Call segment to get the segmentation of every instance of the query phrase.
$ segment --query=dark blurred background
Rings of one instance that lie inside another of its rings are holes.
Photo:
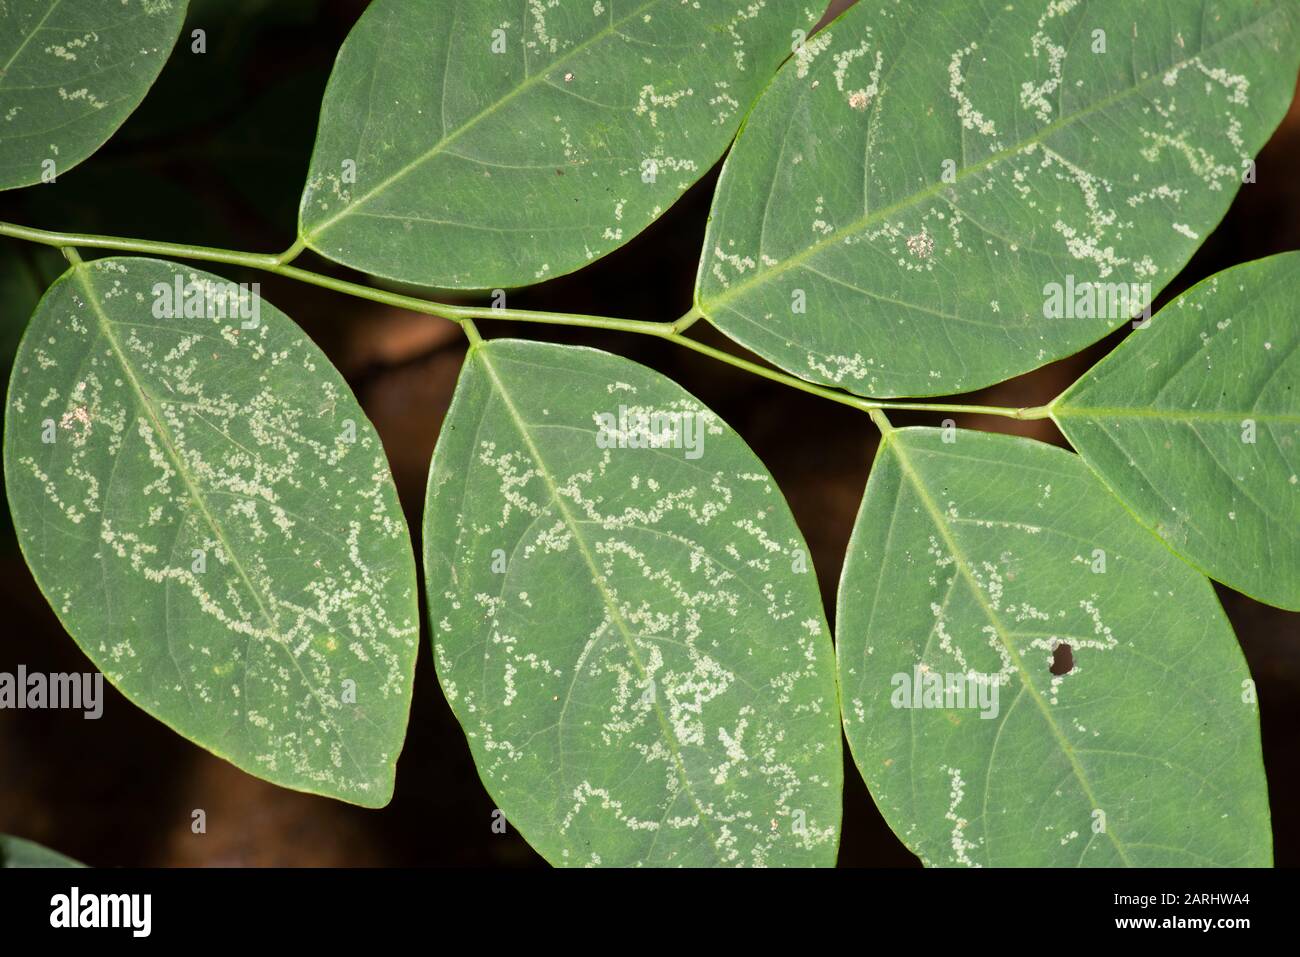
[[[96,866],[295,865],[408,865],[539,866],[543,861],[516,835],[491,832],[493,804],[479,781],[464,738],[438,688],[425,629],[410,725],[391,806],[372,812],[257,781],[172,733],[107,687],[104,717],[86,722],[77,711],[0,711],[0,832],[22,835]],[[191,0],[189,21],[173,56],[143,105],[103,149],[54,184],[0,194],[0,219],[28,225],[271,252],[290,246],[322,93],[338,46],[365,6],[364,0]],[[843,554],[879,437],[865,415],[650,338],[536,325],[479,323],[484,333],[591,345],[633,358],[676,380],[735,427],[776,476],[809,543],[830,621]],[[343,372],[383,439],[417,548],[427,467],[466,347],[455,325],[261,274],[210,264],[202,266],[236,281],[261,282],[263,295],[301,324]],[[644,234],[582,272],[510,295],[510,306],[670,321],[688,309],[716,168]],[[1278,865],[1300,865],[1300,617],[1219,588],[1258,685]],[[1156,304],[1225,267],[1300,246],[1300,110],[1295,106],[1258,159],[1257,183],[1243,187],[1224,221]],[[92,667],[58,623],[17,554],[6,512],[0,523],[0,569],[5,605],[0,671],[85,671]],[[57,252],[0,241],[0,339],[6,379],[13,346],[40,292],[64,267]],[[883,823],[847,753],[841,866],[920,866]],[[969,402],[1009,406],[1045,405],[1120,340],[1128,327],[1076,356],[965,398]],[[1065,444],[1051,423],[965,415],[957,424]],[[363,278],[307,255],[299,265],[364,282]],[[715,346],[741,352],[700,322],[691,333]],[[207,54],[190,53],[190,30],[206,30]],[[206,810],[207,834],[191,834],[191,811]],[[894,422],[937,424],[938,416],[897,415]]]

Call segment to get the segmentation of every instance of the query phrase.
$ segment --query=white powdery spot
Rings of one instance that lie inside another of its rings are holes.
[[[743,738],[749,723],[748,717],[754,710],[747,705],[739,711],[740,718],[733,733],[729,733],[725,728],[718,728],[718,741],[723,747],[727,758],[716,767],[709,770],[715,775],[713,779],[716,785],[722,785],[726,783],[733,768],[743,766],[748,758],[743,746]],[[742,771],[741,777],[746,776]]]
[[[1048,97],[1054,94],[1061,85],[1063,64],[1066,57],[1066,51],[1063,45],[1052,42],[1045,29],[1048,21],[1067,13],[1076,6],[1078,0],[1060,0],[1049,4],[1047,9],[1037,23],[1038,30],[1031,38],[1032,54],[1035,60],[1046,54],[1049,76],[1043,83],[1037,84],[1027,81],[1022,84],[1020,98],[1022,108],[1033,111],[1038,121],[1047,122],[1050,118],[1053,109]]]
[[[1176,84],[1181,73],[1189,66],[1195,66],[1205,77],[1229,91],[1228,101],[1234,105],[1245,106],[1249,105],[1248,91],[1250,81],[1243,75],[1230,73],[1223,67],[1208,68],[1199,56],[1178,64],[1166,71],[1162,78],[1164,85],[1172,87]],[[1206,83],[1205,88],[1207,94],[1213,91],[1212,83]]]
[[[527,0],[529,11],[529,19],[534,39],[525,42],[533,49],[538,49],[552,53],[558,52],[559,46],[559,40],[549,34],[546,22],[546,9],[556,6],[557,0]]]
[[[718,108],[714,121],[715,125],[725,125],[730,119],[741,107],[741,102],[728,92],[730,84],[725,80],[718,80],[713,83],[718,92],[707,100],[709,106]]]
[[[949,93],[958,105],[957,115],[964,129],[976,129],[981,134],[992,137],[997,135],[996,125],[978,110],[964,91],[965,78],[962,72],[962,60],[978,49],[978,44],[973,42],[967,46],[953,53],[948,66],[949,81]]]
[[[1158,162],[1163,151],[1169,150],[1181,155],[1192,171],[1212,191],[1222,190],[1224,182],[1237,182],[1238,169],[1231,164],[1221,162],[1207,150],[1188,142],[1186,130],[1173,136],[1167,133],[1143,130],[1142,134],[1150,143],[1139,150],[1141,157],[1151,163]]]
[[[766,0],[753,0],[749,4],[739,9],[725,28],[732,41],[734,62],[738,71],[745,71],[747,67],[745,60],[745,41],[740,32],[741,25],[758,17],[766,5]],[[685,0],[681,3],[685,6]]]
[[[589,781],[584,781],[571,793],[575,802],[561,823],[560,832],[564,833],[571,827],[575,819],[588,803],[595,799],[599,808],[611,814],[613,818],[631,830],[640,830],[657,831],[661,825],[658,821],[638,819],[624,812],[622,802],[615,800],[607,789],[593,787]]]
[[[60,86],[56,92],[64,102],[84,102],[97,110],[107,107],[107,102],[98,98],[87,88],[81,88],[71,92]]]
[[[858,47],[836,53],[832,56],[835,63],[834,77],[838,92],[847,93],[847,100],[850,107],[859,112],[865,111],[879,93],[879,83],[883,61],[883,56],[880,50],[875,51],[874,66],[870,73],[868,85],[864,87],[846,91],[846,82],[851,64],[866,55],[870,47],[871,31],[867,28],[867,36]]]
[[[944,767],[940,769],[948,772],[950,784],[949,807],[944,819],[952,822],[951,845],[955,858],[958,863],[968,867],[982,867],[979,863],[972,860],[968,852],[979,845],[967,839],[964,832],[969,822],[964,818],[958,815],[957,810],[964,797],[965,783],[962,779],[960,769]]]
[[[809,368],[829,380],[837,383],[848,377],[860,380],[866,378],[869,374],[867,362],[859,352],[852,356],[830,355],[821,357],[809,352],[807,359]]]
[[[813,60],[830,46],[832,39],[832,35],[828,30],[823,32],[801,44],[795,52],[796,70],[796,77],[800,79],[806,78],[811,68]]]
[[[921,232],[907,237],[906,244],[909,254],[918,259],[928,259],[934,251],[935,245],[934,238],[929,235],[927,229],[923,226]]]
[[[657,127],[659,117],[658,110],[675,108],[683,98],[694,95],[693,89],[689,88],[666,94],[658,94],[653,84],[647,84],[642,87],[639,94],[637,106],[632,110],[636,116],[648,116],[652,127]]]
[[[720,246],[715,246],[713,254],[714,262],[711,272],[725,290],[729,288],[731,279],[726,274],[723,268],[724,265],[730,266],[735,272],[737,276],[757,267],[756,261],[750,256],[727,252]]]

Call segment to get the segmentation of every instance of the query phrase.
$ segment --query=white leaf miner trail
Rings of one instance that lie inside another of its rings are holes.
[[[1268,866],[1271,862],[1268,798],[1260,749],[1258,715],[1246,663],[1209,583],[1140,526],[1073,454],[1028,440],[979,433],[912,428],[888,430],[873,467],[842,574],[838,599],[837,652],[845,732],[858,767],[890,827],[930,866]],[[972,680],[996,692],[996,706],[983,711],[957,699],[899,697],[901,680]],[[1053,673],[1054,653],[1063,643],[1072,649],[1073,668]]]
[[[43,297],[19,348],[4,422],[6,485],[21,547],[42,591],[80,647],[128,698],[185,736],[251,773],[282,785],[374,807],[387,803],[406,726],[418,638],[414,561],[392,480],[377,437],[337,371],[289,319],[254,293],[211,275],[157,260],[113,258],[73,266]]]
[[[1292,98],[1300,56],[1300,5],[1280,0],[1183,0],[1135,5],[1129,0],[1041,0],[991,5],[958,0],[905,4],[887,0],[861,0],[784,67],[756,105],[725,164],[714,202],[696,286],[697,307],[720,330],[782,369],[809,380],[876,397],[953,394],[994,383],[1075,352],[1142,311],[1218,222]],[[1101,288],[1098,296],[1058,311],[1051,306],[1050,286]]]
[[[300,207],[299,232],[306,245],[327,257],[372,274],[444,288],[490,288],[527,285],[573,271],[629,241],[664,212],[723,155],[746,110],[790,51],[792,30],[812,28],[820,9],[779,0],[374,0],[346,39],[325,92],[320,127]]]
[[[186,16],[187,0],[6,0],[0,3],[0,190],[53,181],[92,154],[123,124],[151,87],[171,52]]]
[[[831,644],[806,547],[770,475],[727,425],[672,382],[628,360],[587,349],[508,340],[475,344],[467,359],[431,467],[425,522],[425,568],[438,678],[465,732],[484,783],[508,819],[546,859],[557,865],[833,865],[838,841],[842,775]]]

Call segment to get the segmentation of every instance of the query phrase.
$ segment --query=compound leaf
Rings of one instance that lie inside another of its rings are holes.
[[[1294,306],[1300,295],[1300,253],[1292,252],[1232,268],[1202,282],[1170,303],[1052,404],[1052,416],[1083,458],[1132,511],[1187,560],[1213,577],[1260,600],[1300,611],[1300,333]]]
[[[720,179],[697,284],[697,304],[711,322],[748,348],[796,375],[872,396],[951,394],[996,382],[1076,351],[1144,309],[1218,223],[1243,178],[1253,179],[1251,159],[1283,116],[1294,91],[1300,51],[1300,7],[1290,0],[1192,0],[1136,6],[1127,0],[1096,0],[986,5],[954,0],[923,4],[862,0],[788,61],[745,125]]]
[[[976,433],[904,428],[888,434],[877,457],[850,544],[838,598],[837,645],[845,730],[852,752],[872,795],[896,834],[930,866],[1269,866],[1271,859],[1269,812],[1254,690],[1246,664],[1210,583],[1133,519],[1075,455],[1030,440]]]
[[[821,10],[800,4],[742,3],[718,0],[374,0],[344,43],[324,97],[320,129],[300,207],[300,232],[307,245],[327,257],[373,274],[440,287],[469,288],[526,285],[577,269],[631,239],[662,213],[722,155],[748,106],[790,50],[792,30],[810,27]]]
[[[20,546],[40,588],[83,651],[126,697],[184,736],[251,773],[280,785],[374,807],[387,803],[406,726],[418,639],[415,561],[382,446],[342,378],[293,321],[256,295],[210,274],[151,259],[111,258],[72,267],[42,297],[19,348],[10,385],[4,437],[5,482]]]
[[[471,349],[436,449],[430,475],[424,531],[428,599],[439,679],[467,737],[482,779],[510,824],[555,865],[831,865],[836,858],[843,773],[831,644],[806,546],[772,477],[737,435],[675,383],[630,361],[595,350],[499,339]]]
[[[0,190],[50,181],[84,160],[108,140],[144,98],[170,54],[185,17],[188,0],[8,0],[0,5]]]

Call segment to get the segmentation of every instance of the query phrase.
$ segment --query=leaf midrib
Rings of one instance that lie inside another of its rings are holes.
[[[630,657],[644,681],[648,674],[631,638],[632,633],[605,584],[604,578],[581,531],[581,523],[576,520],[561,495],[557,484],[530,432],[490,359],[487,344],[477,344],[472,350],[468,361],[480,360],[515,427],[528,449],[564,523],[570,531],[613,624],[617,627]],[[716,857],[720,863],[729,863],[722,854],[718,839],[709,828],[709,818],[697,797],[682,760],[675,735],[668,723],[657,694],[652,697],[652,706],[659,722],[662,736],[676,766],[683,789],[693,804],[709,838]]]
[[[1093,808],[1101,807],[1085,771],[1038,689],[1033,683],[1018,651],[1006,636],[1013,633],[1003,623],[996,611],[988,603],[986,595],[972,574],[969,561],[953,537],[941,511],[933,500],[906,452],[904,443],[899,440],[897,431],[891,431],[882,438],[882,443],[893,449],[900,468],[916,492],[935,527],[943,538],[971,592],[980,606],[1021,677],[1022,687],[1028,690],[1054,737],[1061,751],[1070,763],[1073,772]],[[1118,838],[1111,827],[1104,829],[1126,867],[1133,867],[1124,845]]]
[[[1251,31],[1268,18],[1267,14],[1257,21],[1201,49],[1193,56],[1165,67],[1151,70],[1146,78],[1091,105],[1045,126],[1036,133],[1015,145],[993,153],[977,163],[964,167],[955,174],[952,183],[937,182],[876,211],[865,214],[846,226],[836,230],[775,265],[731,286],[715,297],[707,299],[697,291],[697,305],[705,311],[726,304],[754,286],[766,283],[801,265],[821,251],[863,231],[882,220],[944,192],[966,178],[987,169],[1003,160],[1039,145],[1058,131],[1116,103],[1133,94],[1172,69],[1182,69],[1206,53]],[[704,276],[704,260],[711,259],[707,242],[714,234],[709,230],[699,275]]]
[[[343,206],[337,213],[303,233],[301,238],[309,244],[340,220],[437,155],[466,132],[526,91],[544,81],[555,69],[595,43],[615,35],[621,26],[663,0],[648,0],[622,19],[609,23],[586,40],[570,49],[561,56],[530,76],[504,96],[460,125],[450,136],[445,131],[437,143],[379,183],[366,193]]]

